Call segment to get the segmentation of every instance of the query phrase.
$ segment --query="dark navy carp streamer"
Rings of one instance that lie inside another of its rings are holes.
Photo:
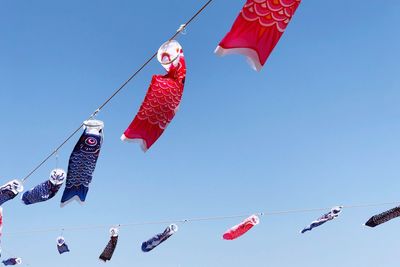
[[[16,197],[19,193],[23,191],[23,186],[21,181],[17,180],[13,180],[0,187],[0,205],[2,205],[6,202]]]
[[[374,227],[389,221],[400,216],[400,206],[399,206],[392,209],[386,211],[382,213],[372,216],[365,224],[365,226]]]
[[[7,266],[8,265],[18,265],[22,264],[22,259],[20,258],[10,258],[6,260],[3,260],[2,263]]]
[[[172,224],[166,228],[164,232],[156,235],[147,241],[143,242],[141,248],[143,252],[148,252],[152,250],[163,242],[165,241],[175,233],[178,231],[178,226],[174,224]]]
[[[319,226],[329,221],[334,219],[339,216],[343,207],[341,206],[336,206],[338,207],[333,207],[330,212],[325,214],[318,219],[314,221],[308,226],[304,228],[301,232],[302,234],[308,231],[310,231],[314,228]]]
[[[64,182],[66,178],[66,174],[64,170],[60,169],[54,169],[50,174],[50,179],[36,186],[30,190],[25,192],[22,196],[22,200],[24,204],[28,205],[45,201],[50,199],[54,197]]]
[[[76,200],[81,203],[85,202],[85,201],[96,165],[99,156],[103,138],[103,130],[104,124],[102,121],[94,120],[89,120],[84,122],[84,131],[74,148],[70,156],[66,181],[66,186],[61,201],[61,208],[71,201]]]
[[[118,229],[116,228],[111,228],[110,231],[110,239],[107,245],[99,257],[99,259],[105,262],[111,260],[113,254],[116,248],[118,240]]]
[[[61,236],[57,238],[57,247],[59,254],[64,254],[62,253],[68,252],[70,251],[66,243],[65,244],[65,240],[64,237]]]

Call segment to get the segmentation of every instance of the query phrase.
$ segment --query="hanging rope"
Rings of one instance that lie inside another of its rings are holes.
[[[159,225],[175,223],[186,223],[197,222],[212,221],[216,221],[240,218],[245,218],[252,214],[255,214],[259,216],[269,216],[290,214],[303,213],[307,213],[321,211],[328,211],[333,207],[327,207],[325,208],[319,208],[301,209],[287,210],[268,212],[264,212],[241,214],[234,215],[228,216],[223,216],[205,217],[182,219],[176,220],[170,219],[172,220],[151,221],[134,223],[116,224],[117,227],[130,227],[152,225]],[[91,230],[98,229],[103,229],[108,228],[111,226],[109,225],[92,225],[72,227],[57,227],[41,229],[36,229],[25,231],[6,233],[7,236],[14,235],[33,234],[37,233],[58,232]],[[399,205],[399,201],[395,202],[389,202],[368,204],[352,205],[344,205],[342,209],[352,209],[373,207],[393,205]]]
[[[98,107],[88,119],[93,119],[116,95],[120,93],[121,90],[125,88],[126,85],[146,67],[157,55],[157,53],[155,53],[150,57],[121,85],[118,89]],[[83,122],[52,152],[46,157],[22,179],[22,184],[31,176],[44,164],[54,155],[77,133],[78,133],[83,126]],[[182,24],[179,28],[169,39],[170,41],[176,38],[180,33],[185,31],[186,27],[199,15],[209,6],[213,0],[208,0],[186,23]]]

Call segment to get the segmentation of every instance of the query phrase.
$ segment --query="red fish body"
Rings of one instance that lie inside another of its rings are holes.
[[[220,43],[215,51],[219,56],[236,53],[244,55],[248,57],[250,63],[255,70],[260,70],[264,64],[281,37],[289,23],[301,1],[302,0],[247,0],[247,1],[233,25],[231,30]]]
[[[162,134],[168,125],[173,119],[178,108],[183,94],[186,71],[186,69],[184,57],[182,53],[176,66],[172,64],[169,69],[168,73],[165,75],[155,75],[153,76],[148,90],[144,100],[136,116],[124,133],[121,138],[124,141],[135,141],[140,142],[143,150],[146,151],[153,145]]]
[[[254,215],[252,215],[239,224],[234,226],[226,231],[223,235],[223,239],[228,240],[233,240],[243,235],[256,225],[259,224],[259,220],[258,216]]]

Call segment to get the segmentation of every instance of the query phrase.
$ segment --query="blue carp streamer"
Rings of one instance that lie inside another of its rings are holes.
[[[50,174],[50,179],[36,186],[30,190],[25,192],[22,196],[22,200],[24,204],[28,205],[45,201],[50,199],[54,197],[64,182],[66,177],[65,171],[61,169],[54,169]]]
[[[142,243],[142,247],[141,247],[143,252],[148,252],[152,250],[163,242],[165,241],[175,233],[178,231],[178,226],[174,224],[172,224],[166,228],[163,233],[158,234],[153,237],[150,239]]]
[[[71,201],[76,200],[81,203],[85,202],[85,201],[96,165],[99,156],[103,138],[103,130],[104,124],[102,121],[94,120],[84,121],[85,128],[83,133],[74,148],[70,156],[66,181],[66,186],[61,201],[61,206],[63,207]]]
[[[310,231],[314,228],[319,226],[325,223],[338,217],[341,212],[343,207],[341,206],[335,206],[337,207],[333,207],[330,212],[325,214],[316,220],[312,222],[309,226],[305,227],[301,232],[302,233],[306,233],[304,232]]]
[[[7,266],[8,265],[18,265],[22,264],[22,259],[20,258],[8,258],[10,259],[3,260],[2,263]]]
[[[61,236],[57,238],[57,247],[59,254],[64,254],[62,253],[68,252],[70,251],[66,243],[65,244],[65,240],[64,237]]]
[[[0,205],[2,205],[6,202],[16,197],[19,193],[23,191],[23,186],[21,181],[17,180],[13,180],[0,187]]]

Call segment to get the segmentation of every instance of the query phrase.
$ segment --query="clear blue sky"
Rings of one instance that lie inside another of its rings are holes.
[[[254,72],[240,56],[216,57],[212,51],[231,26],[244,1],[217,0],[190,26],[180,40],[185,52],[188,70],[184,95],[179,112],[164,134],[146,154],[135,144],[122,143],[119,138],[132,119],[143,99],[152,75],[164,72],[155,60],[98,115],[105,123],[105,140],[85,206],[73,203],[62,209],[58,207],[61,193],[49,202],[25,207],[18,198],[4,205],[4,234],[1,247],[21,257],[33,267],[99,266],[98,257],[108,240],[108,228],[63,233],[72,252],[58,256],[55,241],[60,232],[8,235],[17,232],[52,227],[113,224],[294,209],[399,201],[400,124],[399,25],[400,2],[396,0],[376,1],[369,0],[303,1],[282,39],[260,73]],[[59,1],[41,0],[33,1],[3,0],[0,5],[0,178],[2,183],[25,175],[92,112],[205,1],[120,1]],[[399,219],[374,229],[367,229],[361,225],[373,214],[389,207],[344,210],[340,218],[304,235],[297,233],[322,212],[261,217],[261,224],[236,241],[223,241],[220,236],[229,226],[239,223],[239,219],[183,224],[177,234],[152,252],[145,254],[140,251],[141,242],[164,229],[167,225],[156,225],[122,228],[117,249],[109,266],[177,267],[302,266],[388,266],[397,264]],[[27,189],[45,180],[57,163],[52,159],[25,184]],[[66,169],[69,156],[78,135],[60,151],[59,166]]]

